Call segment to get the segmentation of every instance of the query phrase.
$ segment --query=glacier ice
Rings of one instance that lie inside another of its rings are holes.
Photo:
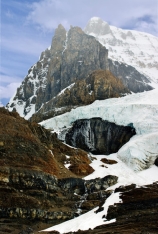
[[[136,135],[118,151],[118,157],[126,163],[130,167],[134,170],[142,170],[150,166],[150,165],[158,155],[158,89],[154,89],[154,90],[141,93],[134,94],[128,95],[124,97],[118,98],[113,98],[105,100],[98,100],[91,104],[91,105],[79,107],[68,112],[62,115],[41,122],[41,125],[45,127],[53,130],[59,132],[66,128],[70,127],[75,120],[80,119],[88,119],[94,117],[100,117],[104,120],[116,123],[116,124],[125,126],[129,125],[133,125],[136,130]]]

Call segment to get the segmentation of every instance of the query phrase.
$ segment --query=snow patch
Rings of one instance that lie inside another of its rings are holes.
[[[71,220],[65,222],[61,224],[53,226],[53,227],[43,230],[41,230],[46,232],[51,231],[56,231],[60,232],[60,234],[78,231],[79,229],[82,230],[86,230],[90,228],[93,229],[97,226],[104,224],[106,224],[111,223],[116,221],[116,219],[113,219],[109,221],[106,221],[106,219],[102,219],[102,216],[107,214],[107,211],[109,206],[115,204],[113,203],[117,203],[121,202],[121,199],[119,197],[119,193],[112,193],[111,196],[108,197],[104,205],[103,204],[104,209],[103,211],[96,214],[95,211],[99,208],[97,207],[90,211],[78,217]]]
[[[70,89],[76,84],[74,83],[72,83],[72,84],[68,86],[62,90],[60,92],[57,96],[59,96],[63,94],[66,90],[67,89],[71,90]]]

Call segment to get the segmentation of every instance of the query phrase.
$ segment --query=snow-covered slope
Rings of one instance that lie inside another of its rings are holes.
[[[106,100],[100,101],[96,101],[90,105],[74,109],[64,114],[50,119],[40,123],[45,127],[51,129],[58,132],[66,132],[64,128],[69,128],[75,120],[80,119],[88,119],[94,117],[100,117],[104,120],[109,120],[107,121],[113,122],[119,125],[125,125],[123,126],[132,125],[136,130],[136,136],[132,137],[130,141],[121,148],[118,153],[118,157],[134,170],[137,171],[142,170],[149,167],[153,162],[158,155],[158,89],[150,91],[136,94],[129,95],[121,98],[114,98]]]
[[[92,163],[91,165],[95,170],[92,174],[84,178],[87,179],[87,180],[105,176],[105,175],[109,175],[109,174],[118,176],[118,183],[115,185],[107,189],[109,190],[114,189],[122,185],[128,185],[133,184],[131,183],[137,184],[138,187],[143,185],[150,184],[156,181],[158,181],[158,178],[157,167],[153,165],[152,167],[141,172],[137,173],[134,172],[128,167],[120,160],[117,158],[117,154],[112,154],[107,158],[109,159],[113,159],[117,161],[119,163],[111,165],[105,165],[108,167],[102,167],[103,163],[100,160],[106,156],[103,155],[95,156],[96,158]],[[116,221],[116,219],[111,219],[113,220],[108,221],[102,216],[104,215],[106,216],[109,205],[113,205],[115,203],[119,203],[123,201],[119,198],[119,193],[112,193],[110,197],[108,197],[103,206],[104,210],[103,211],[96,214],[95,211],[99,208],[97,207],[86,213],[78,217],[55,226],[49,228],[43,231],[51,231],[55,230],[59,232],[60,234],[72,232],[80,230],[88,230],[89,228],[93,229],[97,226],[105,224],[112,223]]]
[[[109,50],[109,58],[125,63],[134,67],[140,72],[148,76],[153,83],[158,83],[158,38],[152,35],[145,33],[132,30],[125,30],[110,25],[97,17],[92,17],[89,21],[84,31],[88,34],[94,36],[102,44]]]
[[[39,107],[37,107],[38,105],[38,94],[40,94],[44,93],[46,88],[47,82],[47,75],[49,66],[50,58],[50,47],[43,52],[42,51],[39,61],[35,64],[28,70],[28,74],[25,78],[20,86],[17,90],[17,93],[12,97],[7,105],[8,110],[11,111],[14,109],[18,112],[21,117],[26,117],[24,118],[28,119],[36,112]]]

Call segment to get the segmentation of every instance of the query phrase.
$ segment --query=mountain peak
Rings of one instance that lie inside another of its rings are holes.
[[[93,17],[88,21],[92,21],[91,22],[93,21],[96,22],[102,20],[100,17]]]
[[[102,35],[109,34],[111,32],[110,27],[107,22],[103,21],[101,18],[97,17],[92,17],[88,22],[86,26],[84,31],[88,34],[95,33],[93,34]]]
[[[61,24],[59,24],[57,28],[58,29],[62,29],[63,30],[64,29],[65,30],[64,26]]]
[[[73,27],[71,26],[70,30],[68,31],[71,32],[76,32],[80,34],[84,34],[84,32],[81,28],[77,26]]]
[[[158,38],[146,33],[141,32],[133,30],[126,29],[122,29],[108,24],[108,23],[97,17],[92,17],[89,21],[87,25],[84,30],[86,34],[94,36],[99,42],[109,50],[109,58],[113,60],[125,63],[134,67],[140,72],[148,77],[153,82],[153,86],[157,87],[158,79],[157,80],[158,68],[157,56],[158,50]]]

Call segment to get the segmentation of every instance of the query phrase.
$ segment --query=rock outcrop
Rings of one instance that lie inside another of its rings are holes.
[[[126,87],[131,91],[135,93],[139,92],[148,91],[153,89],[150,84],[149,79],[142,74],[140,73],[134,68],[132,66],[109,59],[109,69],[112,73],[113,74],[121,80],[125,87]]]
[[[134,128],[129,126],[120,126],[101,119],[102,118],[93,118],[91,119],[86,119],[76,120],[73,125],[72,128],[70,128],[66,134],[65,139],[66,143],[72,146],[77,147],[96,154],[109,154],[117,152],[132,136],[136,134]]]
[[[31,117],[31,121],[40,122],[47,119],[66,112],[78,106],[91,104],[92,103],[96,100],[102,100],[110,98],[115,98],[123,96],[130,93],[130,91],[123,85],[122,81],[114,76],[113,75],[110,71],[106,70],[98,70],[93,72],[84,79],[76,81],[75,83],[71,85],[61,92],[55,97],[48,102],[36,113]]]
[[[103,46],[92,36],[87,35],[78,27],[71,27],[67,33],[62,25],[59,25],[52,40],[51,47],[42,52],[41,56],[39,61],[29,69],[28,74],[17,91],[16,95],[12,98],[7,107],[10,111],[14,110],[18,111],[20,115],[28,119],[35,113],[39,112],[39,119],[41,119],[41,115],[49,117],[50,113],[46,113],[52,109],[51,117],[55,114],[55,116],[70,110],[75,105],[85,105],[90,103],[97,99],[108,98],[112,96],[122,96],[122,89],[118,90],[119,80],[115,89],[113,84],[113,88],[118,91],[110,94],[111,90],[111,83],[102,80],[102,87],[105,86],[102,90],[99,88],[96,96],[90,95],[91,88],[93,85],[93,79],[87,84],[88,78],[85,80],[87,76],[96,70],[109,70],[117,77],[122,80],[123,83],[126,88],[134,92],[140,92],[152,89],[149,84],[149,80],[144,76],[138,72],[132,67],[112,61],[108,59],[108,50]],[[66,97],[64,102],[59,96],[61,93],[67,87],[64,97]],[[80,88],[77,92],[77,98],[75,99],[76,90],[79,86]],[[104,88],[109,91],[103,95],[103,90]],[[73,91],[69,91],[74,84]],[[70,93],[72,96],[72,106],[70,100],[71,100]],[[83,95],[86,97],[84,102]],[[86,83],[89,87],[85,87]],[[136,85],[139,84],[139,89]]]

